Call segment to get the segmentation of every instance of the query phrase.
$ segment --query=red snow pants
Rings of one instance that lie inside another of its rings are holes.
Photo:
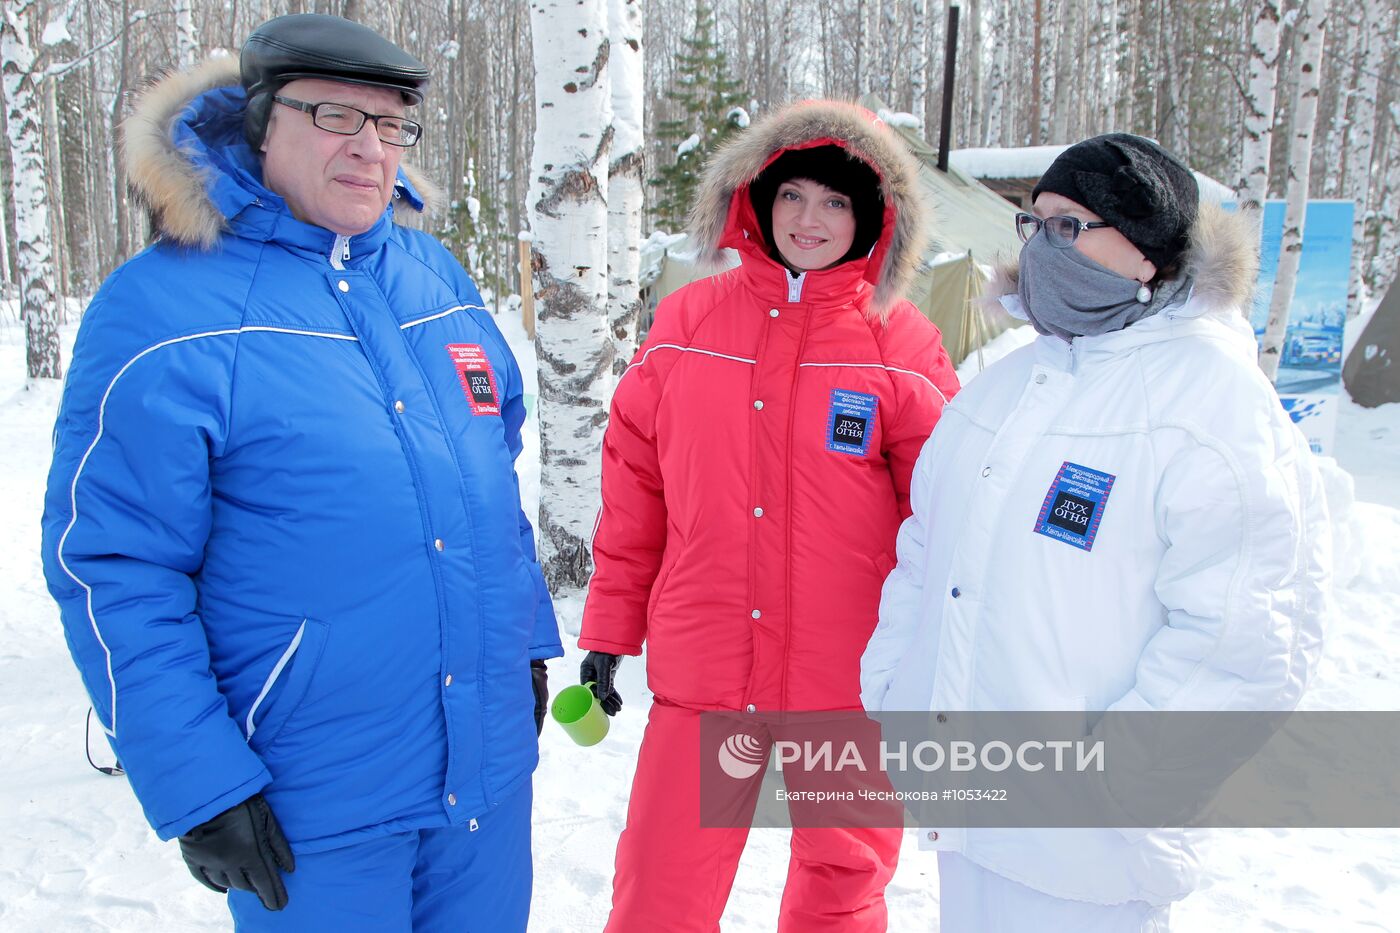
[[[700,822],[700,711],[654,701],[638,757],[626,824],[617,848],[612,909],[605,933],[716,933],[748,834],[748,827],[701,827]],[[878,933],[888,926],[884,891],[895,870],[903,831],[901,827],[857,828],[793,828],[791,854],[778,925],[779,933]]]

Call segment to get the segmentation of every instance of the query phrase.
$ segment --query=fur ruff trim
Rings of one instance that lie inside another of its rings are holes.
[[[883,321],[898,302],[920,266],[929,234],[916,161],[896,135],[864,108],[840,101],[811,101],[793,104],[757,121],[726,144],[708,161],[689,223],[693,241],[697,244],[701,261],[713,267],[723,266],[726,234],[736,194],[746,189],[776,153],[824,139],[838,140],[850,154],[870,165],[880,177],[886,205],[895,207],[893,229],[882,231],[880,241],[887,249],[875,248],[880,267],[868,276],[875,285],[867,313]]]

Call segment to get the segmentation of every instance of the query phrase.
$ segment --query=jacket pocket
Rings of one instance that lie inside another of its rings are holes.
[[[316,619],[304,618],[296,633],[273,667],[245,718],[244,727],[250,746],[254,751],[261,751],[274,741],[304,700],[319,664],[329,627]]]
[[[646,614],[646,622],[650,623],[669,578],[679,559],[679,554],[667,562],[663,556],[663,565],[651,589],[648,599]]]

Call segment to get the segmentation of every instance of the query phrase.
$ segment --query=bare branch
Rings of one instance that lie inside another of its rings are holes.
[[[113,36],[74,59],[66,62],[51,64],[34,77],[35,85],[40,84],[44,79],[61,77],[88,62],[97,54],[118,42],[122,36],[122,31],[118,30]],[[125,28],[133,26],[149,18],[147,12],[142,9],[133,13]]]

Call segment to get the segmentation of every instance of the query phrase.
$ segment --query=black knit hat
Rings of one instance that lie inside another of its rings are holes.
[[[247,96],[244,126],[245,135],[254,149],[261,147],[273,102],[272,98],[284,84],[299,78],[315,78],[399,90],[406,105],[419,104],[430,75],[425,64],[365,26],[337,16],[318,14],[294,14],[274,18],[257,27],[245,42],[240,55],[240,79]]]
[[[1187,250],[1190,229],[1195,224],[1199,203],[1199,189],[1192,171],[1175,156],[1150,140],[1129,134],[1117,133],[1097,136],[1068,147],[1050,166],[1032,191],[1032,199],[1046,191],[1059,194],[1089,209],[1116,228],[1159,269],[1171,266]]]
[[[808,179],[849,197],[856,220],[856,229],[851,247],[838,262],[842,263],[867,255],[876,243],[882,230],[884,205],[879,178],[873,169],[863,161],[848,154],[844,148],[836,145],[824,145],[810,148],[786,151],[763,171],[749,186],[749,196],[765,243],[780,262],[772,236],[772,210],[778,187],[784,182],[796,178]]]

